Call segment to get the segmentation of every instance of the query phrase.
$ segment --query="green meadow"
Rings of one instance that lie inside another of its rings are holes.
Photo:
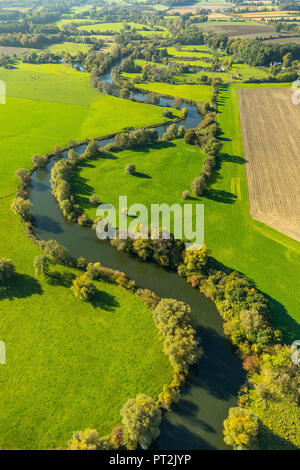
[[[89,51],[91,47],[92,46],[88,44],[76,43],[68,42],[64,42],[59,44],[54,44],[48,47],[47,49],[51,52],[55,54],[59,54],[63,52],[68,53],[74,56],[80,52],[81,52],[85,53]]]
[[[0,370],[0,385],[2,392],[0,448],[52,448],[65,446],[73,431],[87,426],[95,427],[105,434],[119,421],[119,410],[126,399],[142,391],[154,397],[170,377],[169,363],[163,353],[149,310],[135,298],[120,289],[104,283],[98,287],[103,292],[97,304],[92,306],[74,298],[69,288],[62,285],[49,285],[35,277],[32,262],[41,250],[26,237],[18,217],[9,209],[18,185],[15,173],[18,168],[30,169],[32,154],[49,152],[55,145],[64,146],[69,142],[103,135],[131,126],[147,125],[162,121],[162,108],[132,102],[101,94],[92,88],[87,74],[59,65],[36,66],[24,64],[17,69],[11,70],[0,69],[0,78],[6,80],[8,96],[6,105],[1,105],[0,124],[1,159],[0,174],[2,183],[0,193],[0,215],[2,223],[0,247],[1,257],[12,259],[18,273],[7,289],[0,290],[1,302],[0,337],[7,345],[7,365]],[[17,89],[21,81],[23,90]]]
[[[124,29],[125,22],[116,22],[114,23],[98,23],[90,25],[83,25],[78,27],[78,31],[84,30],[88,31],[103,32],[111,31],[114,33],[118,33],[122,30]],[[150,29],[144,25],[138,23],[130,22],[126,22],[126,26],[130,26],[130,29],[133,29],[142,30],[143,28]]]
[[[199,85],[195,86],[185,85],[175,85],[164,83],[148,83],[139,85],[139,87],[149,91],[172,96],[179,97],[183,98],[187,100],[202,101],[210,102],[211,96],[212,91],[210,86],[206,85]]]

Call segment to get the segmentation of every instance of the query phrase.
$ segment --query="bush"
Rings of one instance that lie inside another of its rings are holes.
[[[20,181],[20,182],[24,184],[28,184],[30,183],[30,179],[31,177],[29,172],[25,169],[21,168],[16,171],[16,175]]]
[[[98,196],[97,195],[93,195],[91,196],[90,196],[89,200],[90,204],[97,206],[100,204],[100,200]]]
[[[90,282],[88,278],[86,273],[80,276],[79,276],[74,279],[71,288],[76,298],[77,297],[84,301],[90,301],[94,296],[96,292],[96,288],[92,282]]]
[[[133,175],[135,173],[136,169],[135,165],[133,164],[127,164],[125,168],[125,173],[128,175]]]
[[[12,261],[8,259],[5,258],[1,258],[0,261],[0,283],[5,284],[8,280],[12,278],[15,273],[15,267]]]
[[[76,264],[78,269],[86,269],[88,264],[85,258],[83,257],[79,257],[78,259],[77,257]]]
[[[190,194],[188,190],[186,190],[182,192],[182,198],[183,200],[187,200],[190,199]]]
[[[50,261],[48,257],[44,255],[38,255],[40,256],[36,256],[33,262],[33,264],[36,276],[47,276],[47,275],[49,271],[49,267]]]
[[[77,221],[79,225],[84,226],[88,226],[92,224],[92,222],[89,218],[87,214],[82,214],[82,215],[78,217]]]
[[[162,112],[162,116],[166,118],[170,118],[171,119],[173,115],[172,111],[167,109]]]

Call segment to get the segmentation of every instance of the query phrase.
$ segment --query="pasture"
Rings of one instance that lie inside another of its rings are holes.
[[[300,197],[298,191],[300,172],[300,160],[298,146],[300,138],[300,115],[296,105],[291,102],[292,91],[287,88],[274,89],[238,90],[244,153],[246,161],[246,168],[250,205],[250,213],[252,217],[295,239],[300,241]]]
[[[200,23],[198,25],[199,29],[203,31],[211,31],[217,34],[225,34],[231,37],[241,37],[239,36],[248,37],[253,37],[265,35],[270,35],[275,33],[275,28],[271,26],[265,25],[258,25],[252,22],[252,24],[237,22],[227,22],[215,21],[217,22],[210,21],[212,22]]]
[[[68,287],[59,284],[77,273],[69,270],[60,270],[57,274],[57,285],[51,286],[29,275],[20,274],[6,291],[1,290],[2,311],[0,324],[1,338],[5,340],[8,356],[8,364],[0,369],[1,402],[0,417],[2,424],[0,432],[0,444],[2,449],[44,449],[65,448],[74,430],[89,428],[96,429],[103,435],[109,433],[113,427],[120,423],[120,410],[126,400],[140,392],[156,397],[164,384],[170,380],[172,372],[167,358],[163,353],[151,312],[139,299],[123,289],[105,282],[94,282],[99,292],[92,304],[77,300]]]

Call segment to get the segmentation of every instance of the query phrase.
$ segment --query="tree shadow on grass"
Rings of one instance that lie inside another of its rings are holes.
[[[134,172],[132,176],[134,176],[140,178],[148,179],[152,179],[152,177],[151,176],[141,172]]]
[[[51,272],[47,277],[47,282],[51,285],[61,286],[63,287],[70,288],[74,279],[76,278],[75,274],[72,273],[67,271],[64,272],[52,271]]]
[[[120,305],[118,301],[116,300],[114,296],[106,292],[99,290],[98,290],[94,297],[92,299],[90,303],[95,308],[100,308],[107,311],[114,312],[115,308],[119,307]]]
[[[228,204],[232,204],[236,202],[237,196],[232,193],[222,190],[218,190],[211,188],[205,192],[205,197],[214,201]]]
[[[281,437],[273,432],[273,431],[263,424],[260,419],[259,426],[259,441],[257,446],[259,450],[299,450],[299,448],[291,442]]]
[[[240,164],[244,164],[248,161],[247,160],[239,156],[226,154],[225,153],[221,153],[219,156],[220,162],[227,162]]]
[[[29,297],[34,294],[42,295],[43,291],[39,282],[35,278],[28,275],[16,273],[5,285],[6,286],[0,287],[0,300],[8,299],[13,300],[17,298],[25,298]]]

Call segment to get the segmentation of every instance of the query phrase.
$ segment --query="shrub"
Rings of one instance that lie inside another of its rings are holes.
[[[160,300],[160,299],[156,294],[151,291],[147,289],[139,289],[137,292],[137,294],[144,303],[148,305],[151,309],[155,309],[158,304]]]
[[[85,258],[84,257],[80,257],[76,259],[76,264],[78,268],[79,269],[86,269],[88,264]]]
[[[99,450],[101,449],[106,450],[103,446],[103,439],[99,439],[98,431],[90,429],[86,429],[85,431],[78,431],[73,433],[73,437],[68,443],[68,450]],[[110,448],[107,442],[107,450]]]
[[[89,218],[87,214],[82,214],[82,215],[78,217],[77,221],[79,225],[83,226],[87,226],[92,224],[92,222]]]
[[[36,256],[33,262],[34,269],[37,276],[45,276],[47,275],[49,271],[49,267],[50,261],[48,257],[44,255],[38,255],[40,256]]]
[[[165,109],[162,113],[162,116],[166,118],[172,118],[173,114],[171,110],[166,109],[166,111]]]
[[[122,408],[120,413],[122,417],[123,433],[123,439],[124,443],[129,450],[134,449],[139,445],[143,449],[148,449],[152,442],[157,439],[160,433],[161,413],[160,409],[156,405],[153,399],[142,394],[138,394],[135,399],[129,399]]]
[[[77,297],[84,301],[88,301],[92,299],[96,292],[96,288],[92,282],[90,282],[88,278],[86,273],[80,276],[79,276],[74,279],[71,288],[76,298]]]
[[[197,136],[195,130],[196,129],[189,129],[185,132],[184,136],[184,140],[187,144],[194,145],[196,145],[195,144],[197,140]]]
[[[10,279],[12,278],[15,273],[15,267],[12,261],[8,259],[4,258],[1,258],[0,261],[0,283],[4,284],[5,283]]]
[[[133,175],[135,173],[136,169],[135,165],[133,164],[127,164],[125,168],[125,173],[128,175]]]
[[[100,204],[100,200],[98,196],[97,195],[93,195],[91,196],[90,196],[89,200],[90,204],[97,206]]]
[[[235,408],[230,408],[228,418],[224,422],[224,440],[226,444],[232,447],[236,450],[250,449],[253,448],[254,443],[258,433],[259,424],[258,419],[254,414],[247,410],[242,408],[237,407]]]
[[[188,200],[190,198],[190,194],[188,190],[186,190],[182,192],[182,199],[184,200]]]

